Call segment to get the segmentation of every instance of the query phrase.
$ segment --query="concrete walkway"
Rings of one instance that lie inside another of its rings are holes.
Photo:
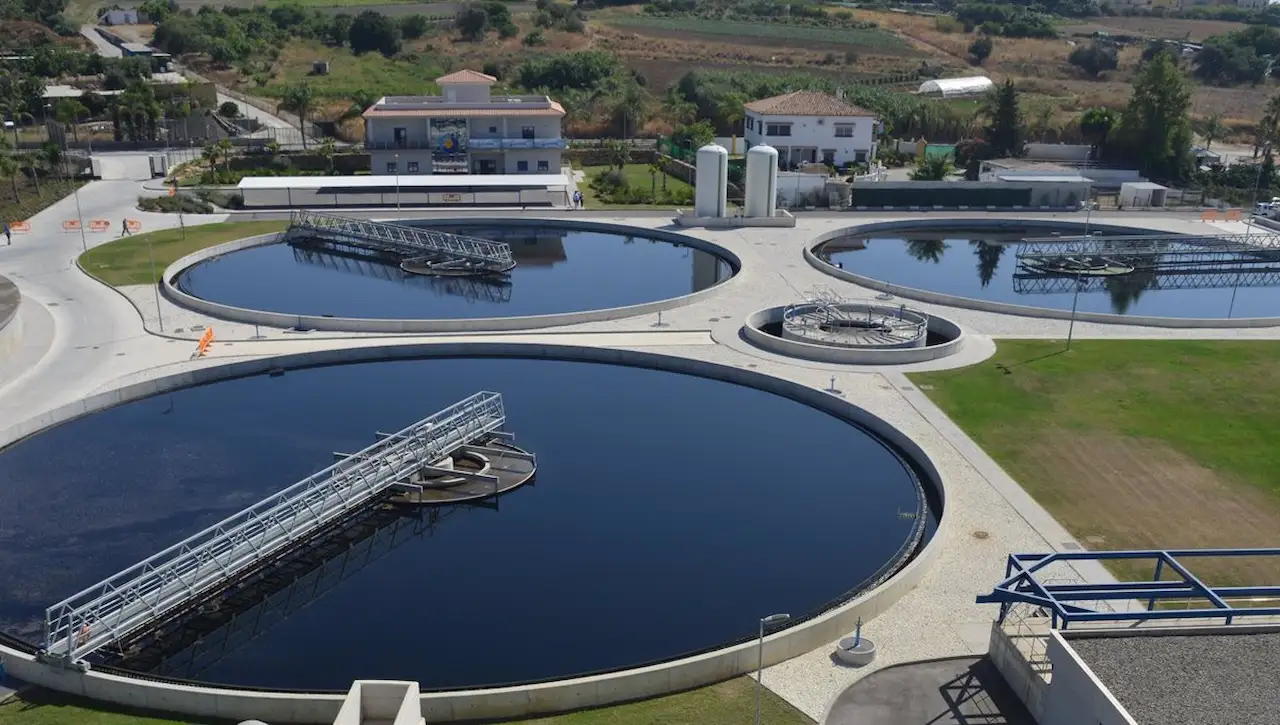
[[[959,658],[899,665],[877,672],[855,683],[838,695],[821,725],[1035,725],[1034,721],[991,662],[985,658]]]

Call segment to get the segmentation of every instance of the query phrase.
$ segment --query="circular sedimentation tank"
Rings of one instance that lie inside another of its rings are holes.
[[[478,274],[466,267],[423,258],[408,258],[305,240],[282,241],[272,235],[246,243],[230,243],[179,261],[166,272],[167,294],[180,304],[232,320],[288,325],[290,317],[314,328],[380,331],[429,331],[437,329],[517,329],[637,314],[680,304],[684,297],[716,287],[733,276],[739,263],[733,254],[707,242],[670,232],[600,223],[557,220],[405,220],[397,223],[509,244],[516,266],[503,274]]]
[[[905,298],[1010,313],[1060,317],[1074,309],[1081,318],[1117,322],[1126,317],[1153,323],[1186,324],[1239,320],[1264,322],[1280,311],[1280,249],[1260,247],[1249,253],[1223,254],[1214,238],[1170,235],[1154,252],[1134,253],[1128,237],[1158,234],[1153,231],[1113,225],[1053,221],[946,219],[868,224],[830,234],[806,253],[811,262],[828,274]],[[1099,240],[1083,249],[1064,240],[1061,253],[1054,252],[1054,237],[1080,237],[1088,232]],[[1046,238],[1035,254],[1024,253],[1021,244],[1025,238]]]
[[[103,656],[102,666],[219,684],[344,691],[353,679],[412,679],[429,688],[466,688],[622,669],[718,648],[754,637],[760,611],[790,611],[796,626],[883,581],[919,550],[934,529],[940,504],[920,464],[864,426],[782,395],[719,380],[653,369],[555,359],[458,357],[367,362],[283,370],[182,389],[107,408],[25,438],[0,451],[0,479],[6,480],[7,550],[0,573],[11,584],[0,596],[0,622],[6,632],[35,643],[46,607],[333,463],[335,451],[361,450],[381,430],[395,430],[479,390],[501,391],[513,443],[537,456],[537,479],[483,505],[370,507],[341,538],[307,548],[328,558],[311,569],[289,569],[298,584],[271,590],[264,575],[260,607],[247,587],[200,610],[208,631],[170,633]],[[227,621],[250,631],[227,630]]]
[[[837,296],[830,288],[822,287],[810,292],[803,301],[758,311],[747,318],[742,331],[744,337],[758,348],[786,356],[826,362],[856,364],[902,364],[939,358],[959,351],[964,331],[951,321],[910,308],[904,304],[891,305],[888,300],[866,301],[848,300]]]

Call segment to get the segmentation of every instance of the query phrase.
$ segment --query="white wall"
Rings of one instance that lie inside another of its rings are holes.
[[[873,156],[875,118],[868,117],[765,116],[748,111],[747,116],[751,124],[745,131],[745,138],[749,145],[766,144],[778,148],[780,163],[788,160],[788,147],[817,148],[816,160],[821,163],[823,150],[835,150],[834,163],[841,165],[854,162],[858,151],[864,152],[869,160]],[[791,123],[791,136],[769,136],[764,133],[768,123]],[[836,125],[848,123],[854,124],[853,137],[835,137]]]
[[[1089,159],[1091,147],[1087,145],[1035,143],[1028,143],[1025,147],[1025,153],[1024,158],[1034,160],[1084,161]]]
[[[468,103],[477,103],[486,102],[490,97],[490,86],[486,83],[449,83],[441,85],[442,94],[449,102]]]
[[[421,149],[399,149],[397,150],[371,150],[371,172],[376,175],[383,175],[392,174],[387,169],[387,162],[397,162],[400,175],[424,175],[432,173],[431,158],[431,150]],[[409,162],[418,162],[418,172],[408,172]]]
[[[1101,681],[1095,676],[1059,632],[1051,630],[1047,646],[1047,654],[1052,666],[1052,678],[1045,698],[1043,711],[1039,720],[1039,725],[1079,725],[1083,723],[1090,725],[1137,725],[1134,721]]]

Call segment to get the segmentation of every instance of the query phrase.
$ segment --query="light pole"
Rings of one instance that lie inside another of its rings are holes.
[[[82,252],[87,252],[87,243],[83,226],[83,216],[81,210],[80,202],[78,194],[78,182],[73,188],[73,193],[77,210],[77,217],[79,224],[80,234],[82,242]]]
[[[1081,285],[1081,276],[1078,270],[1075,279],[1075,287],[1073,297],[1073,303],[1069,323],[1068,336],[1066,342],[1066,350],[1070,349],[1073,336],[1074,324]],[[1092,188],[1090,184],[1087,191],[1087,198],[1083,203],[1086,209],[1085,238],[1085,243],[1088,244],[1091,236],[1090,231],[1090,226],[1091,214],[1094,204],[1092,200]]]
[[[396,195],[396,207],[399,212],[401,208],[399,172],[398,153],[394,154],[395,162],[395,173]]]
[[[764,633],[766,626],[782,623],[790,619],[790,615],[785,613],[777,613],[760,619],[758,646],[757,689],[757,699],[755,713],[755,725],[760,725],[761,717],[762,677],[763,661],[763,645]]]
[[[164,332],[159,295],[160,282],[156,277],[154,256],[152,243],[149,238],[148,243],[148,248],[151,274],[153,281],[153,290],[155,297],[158,324],[160,332]]]

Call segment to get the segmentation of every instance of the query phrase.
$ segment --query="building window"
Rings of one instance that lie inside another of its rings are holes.
[[[387,162],[386,167],[387,173],[398,173],[398,166],[397,162]]]
[[[539,160],[537,163],[537,170],[543,172],[549,171],[549,162],[546,160]]]
[[[398,127],[393,129],[393,136],[395,144],[399,146],[405,145],[407,138],[407,128]]]
[[[754,130],[754,118],[748,115],[745,120],[746,128],[748,130]]]
[[[768,123],[766,126],[766,136],[791,136],[791,124],[787,123]]]
[[[521,130],[521,139],[535,139],[535,127],[531,126],[524,126]]]
[[[862,163],[866,161],[866,151],[857,151],[855,155],[855,163]]]
[[[522,161],[518,161],[516,167],[518,172],[527,172],[529,168],[528,161]]]
[[[491,126],[487,129],[489,133],[497,133],[498,131],[497,127],[495,126]]]
[[[415,161],[408,161],[407,164],[407,172],[411,174],[419,172],[419,162]]]
[[[835,124],[835,137],[848,138],[854,137],[855,124]]]
[[[834,164],[835,154],[836,153],[834,149],[822,149],[822,155],[823,163],[828,164]]]

